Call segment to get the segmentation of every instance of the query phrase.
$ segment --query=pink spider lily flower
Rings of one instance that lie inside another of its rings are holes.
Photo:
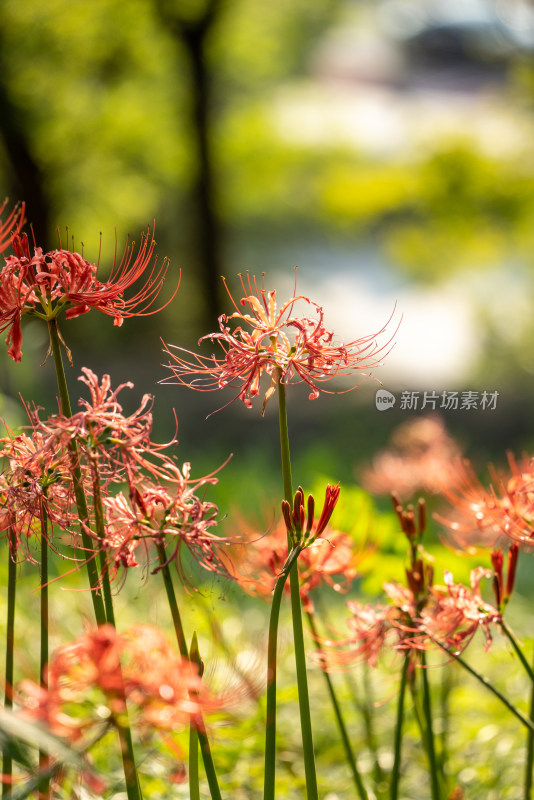
[[[421,627],[431,638],[456,654],[462,652],[470,642],[478,629],[481,629],[485,637],[485,651],[491,646],[492,640],[490,625],[500,623],[503,617],[498,610],[483,600],[480,590],[480,582],[483,577],[491,578],[494,574],[491,570],[479,567],[470,572],[470,588],[454,583],[452,574],[446,570],[444,577],[445,587],[433,586],[431,590],[434,602],[429,604],[423,609],[420,620]]]
[[[487,650],[492,643],[491,624],[500,624],[502,616],[498,610],[483,600],[480,591],[480,582],[483,577],[492,577],[493,573],[489,570],[479,567],[471,572],[470,588],[455,583],[450,572],[445,572],[444,587],[430,585],[429,581],[423,596],[397,583],[385,583],[383,587],[390,603],[374,605],[353,601],[346,603],[351,615],[348,620],[349,636],[341,638],[337,641],[322,641],[323,652],[318,658],[326,669],[366,660],[371,666],[376,667],[380,656],[385,653],[398,652],[411,653],[414,658],[418,652],[426,650],[447,650],[456,655],[464,651],[479,628],[483,631]]]
[[[134,553],[140,543],[147,545],[151,542],[163,544],[166,549],[166,563],[174,563],[183,582],[188,586],[192,584],[186,573],[183,561],[184,548],[190,552],[195,562],[208,571],[229,575],[220,555],[220,550],[228,540],[214,534],[210,529],[218,524],[218,509],[216,505],[200,498],[195,492],[206,483],[204,477],[194,482],[175,468],[177,480],[163,487],[140,477],[128,500],[122,493],[104,498],[106,522],[106,534],[100,545],[112,560],[111,577],[116,577],[120,567],[138,566]],[[161,569],[161,564],[154,571]]]
[[[380,331],[345,344],[324,326],[324,308],[304,296],[295,294],[278,308],[276,300],[276,291],[266,291],[264,285],[259,289],[255,280],[247,274],[247,282],[240,276],[244,295],[239,303],[247,310],[242,312],[224,283],[236,312],[229,315],[223,314],[219,317],[219,332],[202,337],[199,341],[217,341],[223,353],[222,357],[199,355],[172,345],[164,347],[173,360],[167,365],[173,375],[162,382],[177,383],[201,391],[209,391],[230,387],[239,387],[237,397],[250,409],[254,397],[259,394],[262,375],[266,374],[272,383],[265,395],[263,409],[275,390],[278,381],[284,385],[304,382],[310,390],[309,400],[317,398],[320,392],[337,393],[325,389],[322,385],[336,377],[360,374],[377,366],[388,351],[391,339],[382,346],[378,346],[378,338],[388,323]],[[296,313],[296,306],[303,306],[303,312]]]
[[[449,537],[456,546],[473,551],[478,546],[494,548],[508,541],[527,547],[534,543],[534,461],[530,458],[525,458],[518,462],[509,454],[509,474],[504,474],[492,469],[492,483],[488,488],[484,487],[477,477],[469,462],[464,462],[458,469],[458,475],[456,484],[444,492],[444,496],[454,508],[456,513],[452,520],[442,515],[435,515],[436,520],[447,528]]]
[[[64,310],[67,318],[72,318],[87,312],[92,308],[114,318],[114,324],[120,326],[127,317],[151,315],[165,308],[173,299],[178,289],[179,281],[170,299],[157,308],[152,308],[162,288],[168,269],[168,261],[164,260],[160,266],[153,259],[155,244],[153,233],[149,230],[142,236],[139,248],[135,249],[134,243],[128,244],[119,263],[116,257],[109,277],[104,282],[98,278],[99,264],[90,263],[80,254],[61,249],[45,253],[36,246],[32,255],[27,235],[16,236],[13,241],[15,255],[6,257],[4,266],[0,271],[0,331],[8,329],[7,341],[10,357],[19,362],[22,354],[21,316],[25,314],[34,315],[45,320],[56,319]],[[134,286],[131,297],[126,297],[126,292]]]
[[[323,668],[328,670],[360,662],[367,662],[371,667],[376,667],[381,653],[391,649],[395,649],[400,640],[400,631],[392,625],[391,617],[395,613],[392,607],[384,605],[363,604],[358,601],[351,601],[346,604],[351,614],[347,622],[350,636],[334,641],[329,639],[321,641],[321,652],[317,657]]]
[[[25,204],[21,203],[16,205],[9,214],[6,220],[2,222],[2,216],[9,200],[6,198],[0,207],[0,253],[3,253],[12,243],[15,236],[19,234],[24,223],[25,211]]]
[[[141,730],[173,732],[185,728],[188,724],[203,725],[203,716],[235,705],[243,696],[242,689],[215,695],[200,677],[196,666],[175,652],[161,631],[151,626],[143,625],[133,627],[120,636],[112,625],[107,624],[84,634],[72,643],[58,648],[47,667],[48,687],[43,689],[30,681],[21,682],[18,700],[24,717],[41,721],[55,734],[75,742],[88,741],[92,732],[112,723],[124,710],[124,701],[128,702],[134,726]],[[107,707],[108,713],[102,713],[102,706]]]
[[[145,393],[138,408],[127,417],[117,396],[125,388],[133,388],[133,383],[127,382],[112,390],[109,374],[100,378],[88,368],[82,368],[82,374],[78,379],[89,389],[91,400],[79,399],[82,410],[69,417],[54,415],[39,424],[49,436],[65,446],[72,440],[77,441],[82,458],[91,453],[98,461],[98,471],[101,477],[112,475],[117,483],[127,479],[128,469],[145,468],[155,474],[160,474],[158,460],[165,461],[164,450],[177,443],[176,439],[161,445],[154,443],[151,439],[153,420],[152,409],[153,397]]]
[[[410,420],[398,427],[393,434],[390,447],[375,457],[370,468],[364,472],[362,480],[365,488],[373,494],[389,494],[393,491],[402,498],[411,498],[417,491],[440,492],[457,482],[456,465],[461,455],[458,445],[448,434],[442,421],[433,417],[425,418]]]
[[[70,466],[66,453],[62,454],[48,447],[47,442],[38,430],[33,430],[31,435],[24,433],[16,435],[8,431],[9,435],[0,439],[0,455],[5,460],[6,468],[0,475],[0,532],[5,532],[10,528],[16,533],[17,544],[26,541],[26,557],[33,562],[31,542],[42,535],[42,521],[47,519],[49,535],[49,544],[53,545],[51,531],[55,527],[67,530],[74,524],[72,484],[70,478]]]

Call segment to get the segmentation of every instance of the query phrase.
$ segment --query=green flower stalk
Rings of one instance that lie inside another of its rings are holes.
[[[14,527],[10,526],[8,532],[8,547],[7,551],[8,565],[7,608],[6,633],[5,668],[4,695],[4,706],[5,710],[11,710],[13,706],[14,658],[14,637],[16,594],[17,546],[17,539]],[[12,759],[8,744],[3,748],[2,761],[2,772],[8,779],[12,774]],[[2,796],[6,797],[11,790],[8,780],[2,783]]]
[[[189,778],[190,800],[200,800],[199,774],[198,767],[198,747],[199,747],[197,727],[190,723],[189,730]],[[190,652],[190,661],[197,666],[201,678],[203,669],[199,651],[197,635],[195,630],[192,638]]]
[[[394,738],[394,757],[390,788],[390,800],[398,800],[399,795],[403,729],[405,700],[408,673],[410,666],[410,654],[406,653],[404,659],[399,688],[399,692],[397,704],[397,710],[395,731]]]
[[[265,732],[265,756],[264,779],[264,800],[274,800],[275,794],[276,748],[276,727],[277,705],[276,699],[277,681],[277,647],[279,616],[282,597],[285,584],[292,567],[296,562],[301,551],[300,547],[296,546],[291,552],[277,580],[273,596],[270,615],[268,644],[267,671],[266,723]]]
[[[104,624],[108,621],[102,596],[99,574],[95,561],[95,553],[92,540],[87,531],[86,526],[89,526],[89,514],[79,461],[78,447],[75,441],[71,440],[69,444],[73,485],[80,524],[80,528],[83,546],[87,554],[86,567],[95,617],[98,625]],[[48,323],[51,347],[53,355],[62,414],[66,417],[72,417],[72,411],[61,351],[61,339],[56,318]]]
[[[43,503],[41,521],[41,567],[40,572],[41,582],[40,597],[41,605],[40,612],[41,616],[40,623],[40,686],[46,690],[48,683],[46,672],[49,656],[49,609],[48,586],[48,521],[45,503]],[[48,800],[50,793],[50,780],[45,778],[40,785],[39,790],[43,800]],[[45,770],[48,763],[48,754],[40,749],[39,754],[39,770]],[[42,492],[46,501],[46,487]]]

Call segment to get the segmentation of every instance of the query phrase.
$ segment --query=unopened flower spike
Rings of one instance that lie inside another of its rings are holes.
[[[504,560],[503,552],[501,547],[494,549],[491,554],[491,559],[494,572],[493,579],[493,588],[496,600],[496,606],[501,613],[504,611],[514,587],[519,551],[519,547],[516,542],[510,546],[507,557],[508,563],[506,582],[505,583],[503,574]]]
[[[404,509],[397,495],[394,492],[391,496],[394,509],[403,532],[408,540],[410,548],[409,565],[406,569],[406,576],[409,588],[415,598],[420,599],[424,597],[427,591],[433,585],[433,567],[423,549],[421,543],[426,526],[426,505],[423,498],[419,498],[416,507],[409,503]]]
[[[339,484],[334,486],[327,486],[323,508],[317,524],[314,529],[315,503],[313,495],[309,495],[306,505],[304,491],[301,486],[294,495],[293,510],[287,501],[282,501],[282,512],[288,533],[294,546],[299,545],[304,549],[312,544],[324,531],[329,522],[339,497],[340,488]]]
[[[420,542],[426,528],[426,504],[424,498],[419,498],[416,508],[411,503],[404,508],[397,494],[393,492],[391,495],[393,507],[399,521],[402,530],[411,543]]]

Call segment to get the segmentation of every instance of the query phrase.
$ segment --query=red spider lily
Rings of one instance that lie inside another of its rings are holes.
[[[153,419],[152,412],[153,397],[145,393],[138,408],[131,415],[125,416],[117,395],[125,388],[134,388],[131,382],[124,383],[112,390],[109,375],[104,375],[101,380],[90,369],[82,368],[82,374],[78,379],[89,388],[91,400],[78,400],[82,410],[69,417],[54,415],[40,423],[41,429],[65,447],[73,439],[79,444],[81,458],[90,455],[98,461],[98,474],[103,481],[111,475],[116,483],[127,479],[129,469],[145,468],[156,475],[167,475],[161,466],[168,458],[162,452],[177,442],[176,438],[160,446],[151,440]]]
[[[12,527],[19,543],[23,536],[28,543],[32,537],[42,535],[41,523],[45,517],[50,524],[49,529],[56,525],[66,531],[73,525],[75,518],[71,511],[73,500],[72,484],[70,478],[70,465],[66,454],[49,447],[47,441],[39,430],[33,430],[31,436],[22,433],[15,436],[10,431],[8,436],[0,438],[0,453],[6,461],[6,468],[0,475],[0,533]],[[26,557],[33,560],[29,546]]]
[[[106,517],[106,531],[104,540],[100,542],[101,546],[113,559],[112,577],[116,576],[120,567],[138,566],[133,553],[140,542],[154,541],[166,545],[167,563],[174,562],[181,577],[187,584],[191,585],[186,577],[183,565],[183,550],[184,546],[193,556],[194,560],[206,570],[227,575],[228,571],[221,560],[219,550],[227,540],[212,533],[210,529],[218,524],[218,509],[216,505],[199,498],[195,492],[207,482],[213,482],[212,478],[204,478],[194,481],[182,474],[176,466],[176,480],[164,487],[142,478],[137,479],[134,490],[130,492],[130,502],[122,493],[104,498]]]
[[[134,553],[141,542],[155,541],[167,547],[168,561],[174,561],[183,578],[182,557],[184,546],[205,569],[227,574],[217,554],[224,540],[210,531],[218,523],[216,506],[200,496],[201,489],[217,482],[216,471],[206,476],[191,478],[191,465],[187,462],[180,468],[165,450],[175,444],[176,440],[160,445],[151,441],[152,426],[151,397],[145,394],[138,409],[126,417],[118,398],[119,391],[133,384],[124,384],[113,391],[107,374],[101,381],[91,370],[84,369],[80,380],[88,386],[92,401],[80,401],[83,410],[69,417],[54,415],[44,421],[39,420],[37,411],[31,414],[33,429],[32,464],[55,459],[63,464],[63,476],[69,488],[68,500],[74,509],[70,444],[75,440],[79,468],[86,487],[89,501],[93,506],[91,517],[100,518],[100,503],[103,511],[102,526],[93,530],[86,520],[82,521],[85,531],[109,557],[111,576],[116,577],[120,569],[138,566]],[[73,518],[67,515],[63,518],[53,518],[65,529],[73,529]],[[116,488],[127,483],[129,497]],[[9,526],[9,518],[2,513],[2,525]]]
[[[127,245],[120,263],[115,260],[108,280],[102,281],[97,277],[99,266],[89,262],[80,254],[61,249],[45,253],[37,246],[32,257],[27,236],[16,236],[13,241],[15,255],[7,257],[0,273],[0,331],[8,329],[9,354],[16,361],[20,361],[22,341],[21,318],[23,314],[32,314],[46,320],[54,319],[64,311],[68,319],[75,317],[94,308],[114,318],[114,324],[120,326],[126,317],[150,315],[166,307],[175,296],[178,286],[169,300],[156,309],[152,308],[160,292],[168,270],[168,261],[164,260],[159,268],[156,259],[152,265],[155,244],[153,233],[149,230],[142,237],[140,247],[136,250],[133,243]],[[142,278],[144,283],[127,298],[124,294]]]
[[[445,572],[445,587],[427,585],[425,596],[420,596],[411,589],[396,583],[385,583],[383,588],[391,604],[365,605],[357,601],[347,602],[351,615],[348,620],[349,636],[336,642],[326,641],[322,642],[324,653],[319,657],[324,666],[342,665],[364,660],[372,666],[377,666],[379,655],[385,652],[403,652],[410,651],[415,655],[418,651],[446,649],[457,655],[466,648],[479,628],[484,632],[487,650],[492,640],[490,625],[502,622],[501,613],[482,599],[479,586],[482,577],[491,577],[493,573],[481,567],[471,571],[471,588],[455,583],[450,572]]]
[[[347,621],[349,636],[336,642],[325,641],[322,659],[325,665],[347,664],[366,660],[373,668],[377,666],[379,656],[384,652],[418,651],[426,647],[424,634],[416,620],[421,601],[417,599],[411,589],[396,583],[385,583],[383,588],[392,604],[365,605],[356,600],[346,603],[351,615]]]
[[[2,215],[9,200],[6,198],[0,207],[0,253],[3,253],[11,244],[16,235],[19,234],[24,223],[25,207],[25,203],[17,204],[10,213],[4,223],[2,220]]]
[[[240,692],[231,692],[217,697],[200,678],[196,666],[175,653],[160,630],[149,626],[136,626],[120,636],[112,625],[104,625],[83,635],[71,644],[60,647],[48,665],[48,688],[40,687],[30,681],[25,681],[20,685],[19,700],[24,716],[42,721],[57,735],[73,741],[87,740],[88,733],[107,724],[123,712],[125,699],[132,713],[134,725],[142,729],[172,731],[182,729],[190,723],[201,724],[202,716],[238,703]],[[101,714],[103,701],[109,714]]]
[[[456,465],[460,457],[460,451],[456,443],[448,434],[442,421],[431,417],[408,421],[397,428],[392,437],[391,447],[377,455],[370,468],[363,473],[363,484],[367,490],[376,494],[387,494],[394,492],[404,498],[409,498],[417,491],[423,490],[433,492],[443,491],[457,480]]]
[[[127,696],[139,713],[138,725],[168,731],[174,731],[190,723],[202,728],[204,715],[233,707],[243,700],[244,687],[234,687],[215,695],[201,678],[196,666],[175,653],[161,632],[153,627],[144,625],[130,629],[125,636],[124,663]]]
[[[478,629],[482,630],[486,640],[485,649],[488,650],[492,641],[490,623],[500,624],[502,618],[501,613],[482,599],[480,591],[480,582],[483,577],[493,577],[492,571],[479,566],[470,573],[470,589],[460,584],[455,584],[451,573],[446,571],[444,577],[445,587],[432,586],[431,591],[434,601],[426,606],[421,614],[420,623],[424,631],[434,640],[442,644],[455,653],[463,651],[469,643]]]
[[[473,551],[477,546],[494,547],[508,541],[526,546],[534,544],[534,463],[532,459],[526,458],[518,462],[509,454],[510,473],[506,475],[492,470],[492,483],[488,489],[482,485],[468,461],[458,467],[456,484],[443,493],[456,511],[456,517],[452,520],[440,515],[435,515],[437,520],[448,528],[448,535],[456,546]]]
[[[229,387],[240,387],[237,395],[249,409],[252,405],[252,398],[259,394],[261,377],[265,373],[271,380],[271,387],[265,394],[263,409],[275,390],[278,381],[285,385],[303,382],[311,389],[309,400],[317,398],[320,391],[327,392],[322,385],[338,376],[359,374],[380,364],[392,339],[380,347],[377,342],[386,325],[380,331],[345,344],[324,326],[324,312],[321,306],[304,296],[296,294],[277,308],[275,291],[266,291],[263,284],[259,290],[254,279],[247,275],[247,282],[240,278],[244,296],[239,302],[248,309],[248,313],[242,313],[228,290],[235,312],[229,315],[224,314],[219,317],[220,332],[207,335],[200,340],[218,341],[223,353],[223,358],[201,356],[175,346],[169,347],[193,357],[192,361],[164,347],[174,362],[167,364],[173,376],[163,382],[178,383],[204,392]],[[295,305],[304,305],[304,315],[296,315]]]
[[[329,640],[321,643],[323,648],[320,658],[324,666],[330,666],[346,664],[362,661],[366,661],[371,666],[376,667],[379,656],[384,650],[397,647],[401,637],[400,629],[392,625],[392,619],[396,612],[392,607],[381,605],[362,604],[357,601],[346,603],[352,615],[347,622],[350,634],[348,638],[335,642]]]

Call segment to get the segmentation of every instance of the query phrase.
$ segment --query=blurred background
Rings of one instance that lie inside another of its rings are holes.
[[[233,311],[220,275],[240,298],[239,273],[266,274],[266,287],[283,300],[294,291],[294,267],[298,265],[297,291],[325,307],[325,325],[350,341],[378,331],[390,320],[379,342],[396,341],[374,376],[354,391],[309,401],[305,385],[287,393],[294,480],[322,502],[325,481],[342,482],[343,494],[333,522],[357,541],[379,543],[364,565],[363,594],[378,594],[384,578],[404,579],[406,547],[387,495],[392,479],[404,478],[407,500],[458,454],[445,429],[482,474],[489,460],[503,465],[509,448],[519,455],[534,452],[534,2],[527,0],[119,0],[1,0],[0,5],[0,199],[24,200],[37,244],[48,250],[70,241],[107,274],[118,251],[155,221],[159,258],[171,259],[165,291],[170,298],[181,271],[181,287],[171,305],[152,317],[128,319],[120,329],[96,311],[60,324],[75,365],[65,367],[75,409],[82,366],[111,376],[112,386],[133,381],[119,396],[127,412],[136,410],[144,393],[154,394],[154,441],[170,441],[178,417],[178,462],[191,461],[193,478],[210,473],[233,455],[208,497],[220,506],[224,535],[238,541],[252,519],[255,533],[268,531],[278,513],[281,488],[276,399],[261,418],[261,397],[250,411],[239,400],[212,415],[232,399],[232,393],[202,393],[159,383],[169,375],[161,341],[196,350],[198,338],[218,329],[219,314]],[[464,738],[450,748],[463,756],[461,779],[479,789],[484,799],[504,796],[488,782],[500,780],[513,792],[520,786],[518,759],[509,757],[514,743],[497,708],[493,725],[486,725],[487,698],[467,690],[460,708]],[[55,373],[43,325],[25,319],[22,362],[16,365],[0,347],[0,417],[14,428],[27,422],[21,399],[43,406],[43,416],[57,410]],[[200,630],[202,656],[211,654],[209,627],[218,624],[236,653],[263,642],[268,608],[258,611],[229,581],[209,573],[206,594],[186,598],[186,630]],[[402,392],[498,392],[495,409],[434,409],[402,408]],[[154,620],[166,620],[164,601],[145,576],[132,578],[120,596],[121,624],[151,607]],[[236,738],[232,726],[224,729],[241,773],[228,756],[236,796],[254,736],[261,729],[251,716],[249,733]],[[28,602],[22,605],[21,650],[31,652],[29,631],[39,617],[35,579],[27,569]],[[516,613],[518,637],[531,637],[532,570],[526,561],[518,580],[527,598]],[[509,651],[492,668],[523,703],[527,689],[510,676]],[[80,633],[72,599],[63,601],[52,636],[63,626]],[[468,570],[434,547],[437,575],[446,566],[467,582]],[[379,676],[376,709],[382,714],[394,693],[390,679]],[[331,728],[320,725],[318,751],[333,762]],[[379,412],[374,402],[378,387],[395,394],[395,407]],[[332,619],[344,617],[345,595],[325,602]],[[285,743],[287,764],[299,764],[299,741]],[[325,794],[336,784],[331,771],[320,768]],[[405,796],[419,796],[423,784],[417,773]],[[408,456],[376,457],[391,443]],[[355,485],[385,495],[374,505]],[[316,713],[324,713],[320,690],[312,686]],[[287,730],[293,730],[294,706],[286,703]],[[477,762],[490,774],[485,783],[471,766]],[[423,756],[417,743],[405,759]],[[262,776],[261,743],[255,776]],[[86,592],[77,592],[78,603],[89,603]],[[430,497],[428,520],[437,502]]]
[[[379,330],[395,312],[387,329],[397,342],[375,376],[398,397],[403,390],[500,392],[495,410],[437,410],[470,457],[503,459],[506,447],[522,452],[532,447],[534,184],[534,5],[526,0],[270,0],[91,0],[4,0],[0,5],[0,195],[25,200],[37,243],[50,250],[69,233],[87,258],[111,266],[114,251],[155,221],[158,253],[170,257],[169,294],[181,270],[181,286],[175,301],[157,316],[128,320],[120,330],[96,312],[62,325],[76,365],[68,372],[73,394],[81,365],[110,374],[114,385],[132,379],[136,389],[121,396],[134,409],[144,391],[156,395],[156,436],[172,435],[176,408],[183,459],[210,469],[234,451],[233,469],[251,471],[266,487],[278,458],[275,409],[246,411],[239,402],[204,420],[231,398],[157,384],[167,375],[160,340],[192,348],[200,336],[217,329],[217,315],[232,308],[219,276],[236,288],[238,273],[266,274],[266,287],[291,292],[298,264],[298,290],[325,307],[327,327],[352,340]],[[374,399],[379,384],[371,380],[354,392],[309,402],[304,388],[290,395],[290,426],[301,460],[302,483],[321,469],[334,479],[350,479],[410,413],[399,404],[385,413],[376,410]],[[43,329],[31,320],[24,330],[24,357],[18,366],[0,353],[0,414],[14,425],[25,421],[19,395],[55,410],[55,380]]]

